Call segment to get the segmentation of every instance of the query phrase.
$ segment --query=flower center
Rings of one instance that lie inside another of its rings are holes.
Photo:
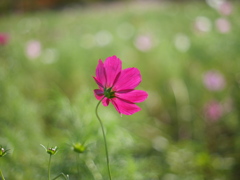
[[[106,89],[108,88],[104,88],[104,96],[110,99],[115,97],[115,93],[116,92],[112,91],[112,87],[110,88]]]

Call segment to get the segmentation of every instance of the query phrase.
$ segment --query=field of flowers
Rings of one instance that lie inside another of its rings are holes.
[[[51,157],[51,179],[63,173],[58,179],[66,179],[65,175],[69,175],[69,180],[108,180],[103,134],[94,110],[98,102],[92,90],[99,88],[93,78],[99,60],[115,55],[122,60],[123,69],[130,67],[138,68],[142,76],[142,82],[136,89],[148,92],[148,97],[144,102],[138,103],[142,110],[132,115],[120,115],[112,104],[106,107],[100,104],[98,111],[103,123],[107,139],[111,172],[113,180],[237,180],[240,176],[240,40],[239,2],[210,0],[202,2],[172,3],[142,3],[110,4],[87,7],[71,7],[56,11],[42,11],[25,13],[17,12],[1,15],[0,20],[0,171],[6,180],[47,180],[49,157]]]

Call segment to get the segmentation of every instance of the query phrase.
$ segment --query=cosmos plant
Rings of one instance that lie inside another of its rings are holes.
[[[119,114],[131,115],[141,110],[141,108],[135,104],[144,101],[148,96],[147,92],[140,90],[134,90],[140,83],[142,81],[140,71],[136,68],[132,68],[122,69],[122,61],[115,56],[111,56],[106,59],[104,63],[102,60],[99,60],[96,70],[96,77],[93,77],[99,88],[94,90],[94,94],[97,100],[99,100],[95,110],[96,115],[100,123],[104,139],[106,154],[107,165],[109,178],[110,180],[112,179],[111,174],[109,162],[109,158],[106,138],[104,130],[103,124],[98,114],[98,108],[101,101],[104,106],[108,106],[110,102],[115,108]]]

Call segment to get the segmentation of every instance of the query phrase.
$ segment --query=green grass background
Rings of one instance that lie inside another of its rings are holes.
[[[0,145],[11,150],[7,156],[0,158],[0,167],[7,180],[47,179],[47,173],[48,155],[39,144],[50,147],[59,146],[59,151],[52,159],[52,177],[62,172],[70,175],[70,179],[97,180],[107,180],[107,174],[104,145],[99,124],[94,113],[97,102],[93,94],[93,89],[98,88],[92,77],[99,59],[105,60],[108,56],[117,55],[123,62],[123,68],[136,67],[142,72],[142,82],[138,88],[149,92],[149,97],[145,102],[138,104],[143,110],[131,116],[120,116],[112,106],[106,107],[100,106],[99,113],[106,129],[110,156],[111,167],[114,180],[221,180],[238,179],[240,163],[240,128],[239,123],[240,95],[239,91],[240,73],[240,58],[239,54],[240,38],[239,3],[233,3],[233,13],[226,17],[231,24],[231,32],[224,34],[219,32],[214,24],[215,20],[224,16],[203,2],[187,2],[189,3],[130,4],[116,4],[88,7],[67,8],[57,11],[44,11],[28,13],[17,12],[0,16],[0,31],[9,33],[9,44],[0,47]],[[216,122],[210,122],[205,118],[203,110],[205,103],[214,99],[223,103],[231,101],[231,109]],[[204,73],[213,69],[220,71],[226,79],[226,86],[222,91],[212,92],[204,87],[202,80]],[[194,22],[198,16],[208,17],[212,25],[211,31],[204,33],[197,33],[194,29]],[[26,54],[26,44],[33,39],[41,43],[41,55],[35,59],[29,58]],[[147,51],[141,51],[135,47],[135,41],[139,35],[149,35],[152,39],[152,48]],[[175,39],[178,34],[183,34],[189,38],[190,46],[186,52],[179,51],[174,44]],[[79,155],[71,150],[72,144],[77,142],[86,144],[87,148],[84,153]]]

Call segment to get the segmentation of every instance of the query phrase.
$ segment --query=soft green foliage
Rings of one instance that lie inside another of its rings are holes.
[[[139,104],[143,110],[131,116],[120,116],[112,106],[107,107],[99,106],[99,115],[103,121],[107,136],[113,180],[193,180],[216,179],[221,180],[238,179],[240,163],[240,126],[239,122],[240,118],[240,54],[239,50],[240,44],[239,32],[240,26],[238,4],[234,4],[234,9],[231,15],[224,16],[204,3],[190,3],[184,4],[123,4],[116,7],[112,5],[83,8],[71,8],[58,11],[45,11],[26,14],[17,13],[0,17],[0,31],[8,33],[10,38],[8,44],[0,46],[0,145],[9,150],[7,155],[0,158],[0,168],[7,180],[47,179],[47,166],[49,156],[39,144],[43,144],[47,147],[58,147],[58,153],[52,157],[51,166],[52,178],[60,173],[69,174],[71,180],[87,179],[104,180],[108,178],[107,174],[104,144],[99,124],[94,113],[97,102],[93,94],[93,89],[97,88],[93,78],[98,59],[104,59],[109,56],[116,55],[123,61],[123,67],[136,67],[141,70],[143,80],[139,88],[145,90],[150,94],[146,102]],[[204,74],[211,70],[220,71],[225,80],[225,85],[221,90],[215,91],[208,90],[204,85],[203,80]],[[211,119],[205,112],[207,103],[213,100],[221,103],[220,115]],[[207,17],[211,24],[210,30],[206,32],[199,32],[194,29],[194,23],[197,17]],[[231,30],[227,33],[220,33],[215,26],[215,21],[221,17],[226,18],[231,24]],[[35,42],[35,49],[42,48],[39,55],[30,56],[26,54],[26,49],[30,42]],[[84,153],[75,153],[71,147],[75,145],[84,145]]]

